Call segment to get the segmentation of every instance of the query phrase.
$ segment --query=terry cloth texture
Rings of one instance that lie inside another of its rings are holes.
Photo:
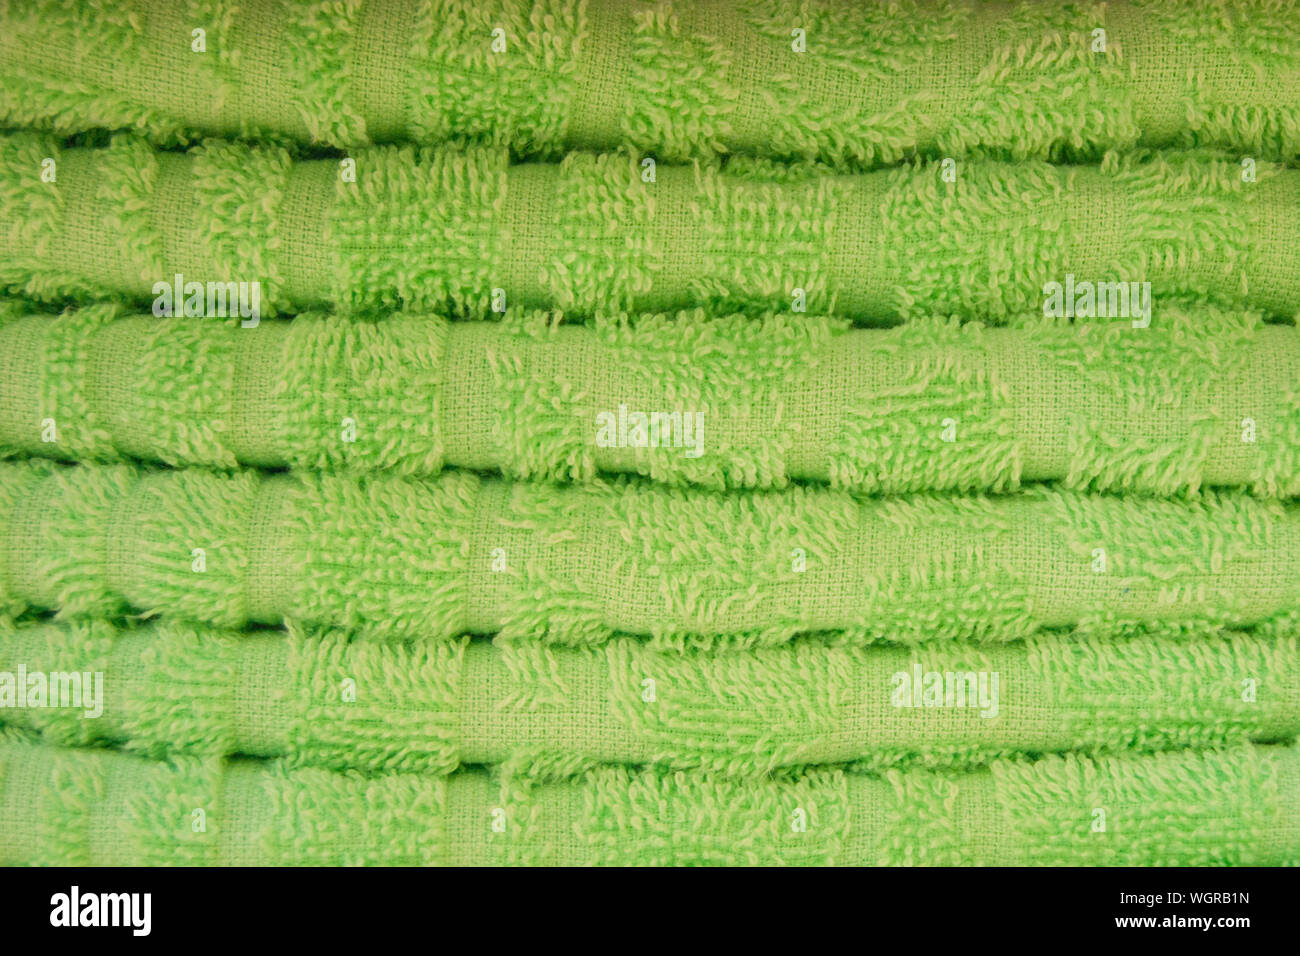
[[[740,777],[805,765],[850,764],[877,772],[893,766],[971,766],[1005,755],[1072,751],[1123,753],[1289,741],[1300,735],[1300,645],[1294,625],[1273,635],[1233,633],[1181,637],[1062,634],[997,645],[939,644],[861,648],[808,639],[753,651],[655,650],[636,638],[616,638],[601,647],[553,647],[481,641],[350,642],[342,634],[242,633],[165,623],[126,629],[95,621],[7,627],[0,645],[0,673],[103,674],[103,695],[93,719],[76,709],[4,709],[0,719],[66,746],[118,746],[154,757],[241,755],[283,758],[287,764],[381,773],[449,773],[465,765],[602,763],[710,770]],[[1258,693],[1242,694],[1246,680]]]
[[[262,314],[325,306],[347,311],[414,310],[483,318],[504,305],[558,309],[578,315],[704,307],[716,312],[805,310],[875,323],[933,314],[997,321],[1043,309],[1047,284],[1147,282],[1153,310],[1174,295],[1290,318],[1300,312],[1300,173],[1260,161],[1248,182],[1236,158],[1197,153],[1109,154],[1100,166],[1060,167],[1036,161],[963,163],[955,182],[945,182],[938,161],[855,175],[737,159],[724,165],[664,166],[649,183],[635,155],[572,153],[559,163],[510,165],[505,149],[381,147],[356,153],[354,183],[338,159],[292,160],[286,150],[209,142],[187,153],[154,153],[140,140],[122,134],[104,149],[62,149],[49,137],[23,132],[0,140],[0,285],[10,292],[45,299],[112,297],[148,306],[176,283],[258,283]],[[45,159],[53,160],[57,181],[42,181]]]
[[[921,319],[889,330],[852,330],[842,320],[776,313],[757,320],[706,312],[612,317],[592,326],[556,324],[551,314],[512,311],[497,322],[448,322],[438,317],[394,315],[375,321],[307,314],[250,328],[203,319],[127,316],[121,308],[93,306],[63,314],[0,317],[0,378],[12,385],[0,394],[0,454],[91,461],[147,460],[225,468],[251,466],[432,475],[447,467],[500,471],[513,478],[589,482],[600,473],[634,472],[668,484],[728,488],[782,488],[794,479],[868,493],[1016,490],[1022,482],[1051,480],[1071,489],[1189,495],[1206,486],[1240,486],[1265,498],[1300,495],[1300,334],[1293,325],[1264,325],[1258,315],[1208,306],[1163,304],[1147,329],[1126,321],[1076,322],[1027,319],[1008,329]],[[653,446],[648,427],[639,446],[627,418],[652,411],[672,415]]]
[[[0,0],[0,864],[1300,865],[1300,0],[184,0]]]
[[[100,5],[45,1],[5,4],[0,26],[0,125],[46,127],[64,133],[104,127],[137,128],[166,144],[207,133],[352,147],[386,140],[435,144],[449,138],[482,138],[521,153],[557,157],[566,148],[632,147],[671,162],[730,150],[851,165],[894,163],[915,153],[957,157],[982,150],[1016,158],[1092,158],[1108,147],[1213,145],[1264,158],[1294,159],[1300,152],[1300,24],[1290,3],[1183,0],[1002,4],[949,0],[856,3],[759,0],[641,3],[624,0],[392,0],[325,2],[245,0],[239,4],[126,0]]]
[[[63,749],[16,742],[0,745],[0,817],[12,824],[0,832],[0,862],[64,865],[183,864],[193,865],[488,864],[574,865],[794,864],[1081,865],[1278,865],[1300,858],[1300,815],[1293,795],[1300,786],[1300,748],[1244,745],[1215,751],[1091,758],[1000,759],[981,771],[894,770],[880,776],[817,768],[755,780],[691,771],[572,766],[563,778],[529,767],[439,775],[342,773],[261,761],[180,758],[157,763],[125,754]]]
[[[859,498],[840,490],[804,488],[731,494],[675,489],[625,477],[571,488],[504,481],[458,471],[428,480],[386,476],[141,471],[130,466],[63,466],[35,460],[0,465],[0,612],[54,610],[65,616],[116,616],[132,611],[230,627],[259,623],[343,627],[386,639],[451,638],[466,632],[571,644],[606,640],[613,631],[650,636],[663,643],[775,643],[807,631],[842,631],[846,641],[1022,638],[1044,628],[1188,630],[1256,625],[1300,612],[1300,507],[1211,491],[1190,502],[1095,495],[1034,487],[1013,496]]]

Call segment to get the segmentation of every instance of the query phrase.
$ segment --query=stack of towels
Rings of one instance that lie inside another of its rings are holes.
[[[321,0],[27,0],[0,10],[0,863],[73,865],[1300,864],[1300,460],[1300,8],[1288,0],[985,3],[981,0]]]

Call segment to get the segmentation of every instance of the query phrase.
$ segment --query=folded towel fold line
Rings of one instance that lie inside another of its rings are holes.
[[[781,767],[840,764],[881,770],[896,766],[972,766],[1012,753],[1133,753],[1291,740],[1300,735],[1300,648],[1295,627],[1274,634],[1206,633],[1178,637],[1053,634],[1013,643],[861,647],[807,639],[746,651],[663,650],[636,638],[618,637],[597,648],[464,640],[399,643],[349,640],[346,634],[263,631],[248,633],[168,623],[131,627],[93,622],[49,622],[5,628],[0,635],[0,722],[41,732],[47,741],[70,746],[113,746],[156,757],[167,755],[283,757],[289,764],[371,772],[449,773],[464,765],[505,763],[533,753],[580,761],[720,771],[734,777],[767,774]]]
[[[778,492],[712,493],[619,477],[570,487],[507,481],[454,470],[432,479],[321,474],[144,470],[122,465],[63,465],[33,460],[0,465],[0,608],[14,614],[43,609],[80,617],[141,613],[234,627],[257,623],[338,626],[395,639],[483,634],[571,643],[601,642],[617,631],[688,643],[716,636],[762,644],[809,632],[843,630],[857,640],[1018,639],[1045,628],[1186,629],[1254,626],[1300,611],[1300,585],[1293,572],[1300,554],[1300,509],[1239,494],[1209,492],[1189,502],[1105,496],[1033,487],[1002,497],[914,495],[872,500],[838,490],[797,486]]]
[[[714,316],[703,310],[555,326],[551,314],[511,310],[500,322],[482,323],[396,315],[374,322],[311,314],[249,328],[202,319],[129,316],[119,307],[92,306],[56,317],[36,315],[0,319],[0,367],[13,386],[0,404],[0,454],[96,461],[148,460],[224,468],[251,466],[432,475],[449,466],[499,472],[516,479],[585,482],[603,473],[637,473],[667,484],[713,488],[780,488],[802,480],[865,493],[1011,491],[1033,480],[1104,492],[1186,495],[1212,486],[1241,486],[1261,497],[1300,496],[1300,338],[1294,326],[1261,324],[1257,315],[1191,304],[1166,308],[1150,327],[1029,319],[1010,329],[923,319],[889,330],[850,329],[844,322],[821,316]]]
[[[882,776],[819,768],[753,781],[704,772],[669,772],[614,766],[523,764],[443,775],[341,773],[262,761],[179,758],[156,762],[129,755],[0,742],[0,818],[10,822],[0,843],[0,862],[9,865],[680,865],[1277,865],[1295,862],[1300,851],[1300,817],[1294,795],[1300,785],[1300,747],[1244,745],[1217,750],[1090,758],[1078,756],[999,760],[973,773],[895,769]]]

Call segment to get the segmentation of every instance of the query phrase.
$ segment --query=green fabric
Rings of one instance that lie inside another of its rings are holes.
[[[832,768],[747,780],[698,772],[658,772],[627,767],[569,768],[562,779],[532,767],[504,768],[495,778],[484,773],[360,775],[258,761],[223,762],[192,757],[156,763],[117,753],[51,749],[19,742],[0,744],[0,818],[10,822],[0,838],[0,861],[65,865],[622,864],[1276,865],[1300,858],[1300,815],[1294,795],[1300,787],[1300,749],[1257,746],[1092,759],[1077,756],[995,761],[988,769],[959,774],[921,770],[870,776]]]
[[[204,319],[127,316],[103,307],[0,319],[0,378],[12,385],[0,394],[0,454],[94,461],[140,459],[228,468],[240,465],[432,475],[447,467],[500,471],[520,479],[589,481],[604,472],[635,472],[669,484],[727,488],[780,488],[792,481],[812,481],[860,492],[1012,491],[1025,482],[1051,480],[1073,489],[1172,495],[1197,492],[1203,486],[1242,486],[1263,497],[1300,495],[1300,336],[1294,326],[1263,325],[1254,314],[1166,303],[1145,330],[1125,322],[1071,323],[1029,319],[1007,329],[922,319],[890,330],[853,330],[833,318],[774,314],[760,321],[697,310],[676,315],[623,317],[594,326],[554,325],[549,314],[512,312],[496,323],[450,323],[436,317],[394,315],[375,322],[307,314],[249,329]],[[601,445],[597,416],[620,409],[702,413],[702,455],[692,459],[678,449]],[[356,424],[355,441],[342,440],[347,419]]]
[[[581,864],[1298,865],[1300,857],[1300,20],[1292,0],[698,0],[0,0],[0,587],[0,865]],[[154,298],[184,284],[261,292],[255,315],[226,302]],[[1076,312],[1050,309],[1053,284],[1097,292]]]
[[[898,162],[915,152],[959,157],[980,148],[1018,158],[1074,158],[1137,145],[1214,145],[1264,158],[1296,158],[1300,148],[1300,25],[1289,3],[1186,0],[1003,4],[966,0],[882,3],[711,0],[649,4],[618,0],[380,0],[349,2],[118,0],[102,7],[47,0],[7,5],[0,27],[0,126],[40,125],[66,132],[98,127],[140,128],[166,143],[195,133],[289,139],[346,147],[386,141],[437,143],[452,137],[483,137],[524,154],[557,155],[566,148],[632,147],[671,161],[729,150],[854,165]],[[193,53],[192,30],[205,29],[204,53]],[[804,52],[796,52],[793,29],[803,30]],[[506,47],[493,51],[494,29]]]
[[[0,646],[0,673],[102,673],[104,696],[93,720],[76,708],[3,710],[4,720],[67,746],[118,746],[156,757],[172,755],[277,757],[291,764],[378,773],[449,773],[464,765],[579,762],[712,770],[739,777],[804,765],[850,764],[877,772],[896,765],[970,766],[1009,754],[1077,751],[1127,753],[1292,740],[1300,734],[1300,645],[1294,625],[1276,635],[1233,633],[1181,637],[1062,634],[997,645],[943,644],[862,648],[809,639],[745,652],[655,650],[637,638],[615,638],[600,647],[539,647],[531,643],[471,641],[349,642],[344,635],[269,631],[249,634],[168,624],[126,629],[97,622],[28,625],[8,632]],[[996,674],[952,690],[926,674]]]
[[[131,610],[232,627],[285,621],[343,627],[388,639],[451,638],[465,632],[570,643],[604,640],[612,631],[648,635],[662,642],[777,642],[806,631],[842,631],[848,641],[969,637],[992,640],[1022,638],[1044,628],[1192,630],[1226,626],[1248,627],[1300,611],[1300,508],[1238,495],[1209,493],[1188,503],[1027,488],[1016,496],[859,498],[837,490],[805,488],[724,495],[620,479],[572,488],[503,481],[458,471],[429,480],[331,475],[139,471],[129,466],[65,466],[31,461],[0,464],[0,609],[111,617]]]
[[[210,142],[187,153],[153,153],[141,140],[122,135],[104,149],[59,149],[49,138],[21,132],[0,142],[0,276],[9,292],[48,299],[114,297],[149,305],[160,281],[259,282],[265,312],[326,306],[363,312],[396,308],[488,317],[503,291],[506,304],[581,314],[707,307],[712,311],[792,310],[800,289],[804,308],[875,323],[938,313],[998,321],[1041,309],[1049,282],[1148,281],[1155,311],[1177,295],[1288,317],[1300,311],[1300,171],[1262,163],[1249,183],[1235,159],[1192,153],[1110,155],[1101,166],[1063,167],[1034,163],[964,162],[955,182],[945,183],[937,162],[851,176],[737,159],[725,165],[661,167],[652,183],[644,182],[635,155],[572,153],[559,163],[510,165],[504,149],[382,147],[356,154],[356,182],[345,182],[338,159],[294,160],[282,150]],[[55,160],[56,183],[41,181],[42,160]]]

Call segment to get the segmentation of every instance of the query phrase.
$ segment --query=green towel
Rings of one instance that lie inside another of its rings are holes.
[[[1171,495],[1216,485],[1244,486],[1259,496],[1300,495],[1300,336],[1294,326],[1263,325],[1254,314],[1168,305],[1145,330],[1127,324],[1027,320],[1010,329],[922,319],[890,330],[855,330],[826,317],[774,315],[758,320],[696,311],[607,321],[593,327],[554,324],[547,313],[509,313],[501,322],[481,323],[395,315],[376,322],[311,314],[248,328],[195,318],[119,317],[120,309],[100,307],[0,320],[0,377],[12,386],[0,394],[0,454],[106,461],[135,458],[228,468],[240,465],[432,475],[446,466],[498,471],[520,479],[589,481],[604,472],[633,472],[675,485],[776,488],[801,479],[864,492],[1015,490],[1024,481],[1054,480],[1069,488]],[[669,415],[657,447],[637,444],[633,415]],[[688,422],[703,454],[686,457]],[[630,424],[622,445],[616,427],[621,414]]]
[[[1041,163],[962,163],[955,183],[944,183],[938,162],[852,176],[738,160],[725,166],[663,167],[649,184],[633,155],[573,153],[557,164],[509,165],[505,150],[380,148],[356,154],[355,183],[336,159],[294,160],[283,150],[210,143],[184,154],[151,152],[140,140],[121,136],[109,148],[60,150],[47,138],[24,133],[0,141],[0,287],[47,299],[114,297],[149,306],[176,282],[257,283],[261,313],[327,306],[353,311],[401,308],[482,317],[499,307],[555,308],[580,315],[706,307],[715,312],[800,309],[876,322],[936,314],[997,321],[1043,310],[1055,289],[1148,281],[1151,312],[1175,295],[1288,317],[1300,313],[1300,171],[1260,164],[1251,183],[1234,159],[1195,154],[1110,155],[1100,167],[1059,167]],[[1104,309],[1131,317],[1117,290]],[[55,181],[41,179],[46,159],[54,161]]]
[[[47,691],[50,708],[0,708],[0,719],[66,745],[106,745],[162,755],[277,757],[293,764],[369,772],[449,773],[462,765],[578,761],[724,772],[739,777],[797,765],[849,764],[878,770],[897,765],[964,766],[1015,753],[1152,751],[1293,740],[1300,732],[1300,646],[1293,626],[1274,636],[1231,633],[1177,637],[1065,634],[981,647],[963,643],[863,648],[810,639],[742,652],[663,651],[631,638],[614,638],[602,647],[556,647],[480,641],[349,642],[339,634],[241,633],[168,624],[122,629],[96,621],[5,628],[0,639],[0,673],[36,675],[45,682],[80,673],[78,696]],[[103,697],[92,697],[100,674]]]
[[[0,0],[0,459],[0,605],[0,865],[581,864],[1300,865],[1300,18],[1293,0],[239,0]]]
[[[373,776],[287,766],[280,762],[180,758],[160,763],[120,754],[7,743],[0,753],[0,864],[98,865],[589,864],[684,865],[968,864],[989,865],[1293,865],[1300,861],[1300,747],[1243,745],[1218,751],[1096,758],[1007,759],[970,773],[892,770],[881,776],[816,768],[753,781],[704,772],[661,772],[622,767],[552,769],[506,768],[495,776],[472,770],[446,776],[407,774]]]
[[[746,643],[778,642],[805,631],[845,630],[850,639],[1020,638],[1043,628],[1198,630],[1218,626],[1248,627],[1300,611],[1300,509],[1241,495],[1212,493],[1185,503],[1034,488],[1007,497],[912,496],[872,500],[820,487],[726,494],[676,489],[628,478],[565,488],[490,479],[459,471],[428,480],[381,476],[140,471],[129,466],[66,466],[30,461],[0,464],[0,611],[53,610],[77,616],[114,616],[133,610],[225,626],[288,621],[348,628],[386,638],[449,638],[471,632],[569,643],[604,640],[614,631],[652,636],[670,645],[718,637]]]
[[[436,143],[450,137],[482,137],[526,154],[554,155],[568,146],[605,148],[625,144],[672,161],[729,149],[850,164],[894,163],[916,151],[957,157],[981,148],[1018,158],[1082,157],[1112,146],[1213,144],[1258,156],[1294,158],[1300,151],[1300,25],[1289,3],[1146,2],[998,4],[966,0],[879,3],[767,0],[634,3],[627,0],[390,0],[324,2],[120,0],[104,6],[47,0],[6,5],[0,24],[0,125],[39,125],[65,132],[104,126],[141,128],[165,143],[198,133],[275,137],[344,147],[396,140]]]

